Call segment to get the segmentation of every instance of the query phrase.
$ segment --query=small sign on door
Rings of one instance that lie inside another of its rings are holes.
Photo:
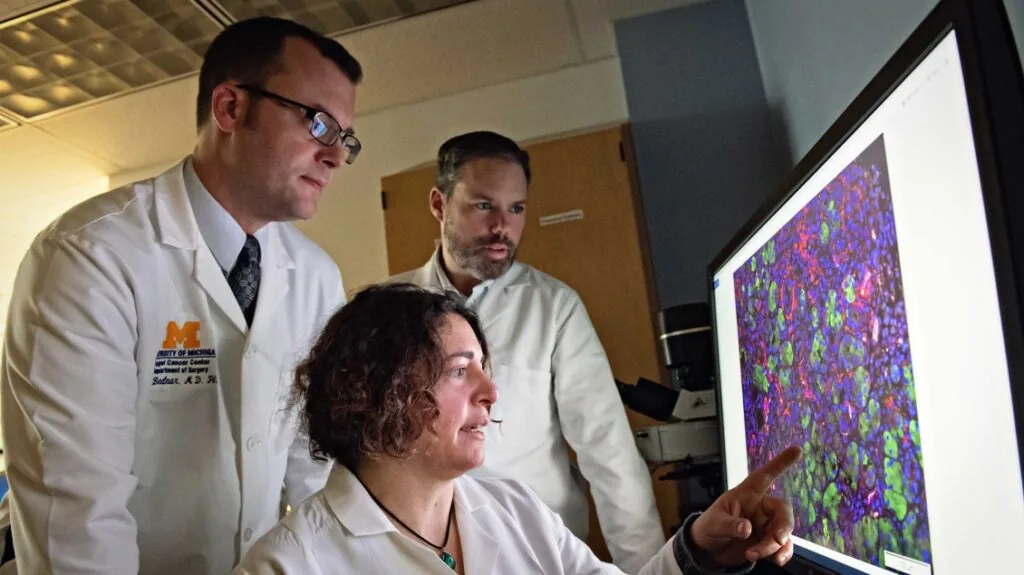
[[[582,208],[574,210],[558,213],[540,217],[539,222],[541,226],[545,226],[563,223],[573,221],[582,220],[584,216]]]

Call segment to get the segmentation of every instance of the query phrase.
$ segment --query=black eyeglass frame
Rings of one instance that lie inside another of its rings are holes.
[[[328,147],[337,144],[340,139],[342,148],[346,153],[345,163],[350,165],[354,162],[362,148],[361,143],[353,132],[345,130],[337,120],[327,112],[295,101],[255,85],[249,84],[237,84],[236,87],[257,96],[268,98],[284,105],[296,108],[302,111],[309,122],[309,134],[321,144]],[[337,134],[332,138],[326,141],[315,134],[314,127],[317,121],[328,127],[328,134],[332,124],[337,127]]]

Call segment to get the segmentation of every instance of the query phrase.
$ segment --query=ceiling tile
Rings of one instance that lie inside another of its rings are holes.
[[[198,71],[207,47],[222,27],[190,0],[81,0],[67,3],[0,25],[0,110],[22,120],[38,120],[52,114],[175,79]]]

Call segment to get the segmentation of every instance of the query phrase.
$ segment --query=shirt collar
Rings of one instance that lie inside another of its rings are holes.
[[[450,291],[462,296],[461,292],[453,285],[444,267],[443,260],[442,249],[440,244],[434,253],[434,265],[436,276],[436,280],[443,290]],[[492,278],[479,283],[472,290],[468,297],[463,297],[469,304],[477,301],[485,295],[491,286],[495,283],[495,279]]]
[[[227,274],[233,268],[246,240],[246,233],[230,213],[214,198],[203,184],[194,169],[192,158],[188,157],[184,163],[183,174],[185,186],[201,236],[211,251],[222,270]],[[266,246],[270,226],[266,225],[254,234],[262,246]]]

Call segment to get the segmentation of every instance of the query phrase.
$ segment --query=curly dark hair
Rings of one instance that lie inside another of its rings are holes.
[[[410,456],[413,442],[425,432],[433,432],[433,424],[439,415],[433,387],[443,374],[445,358],[441,333],[450,314],[461,316],[472,328],[481,346],[485,367],[489,355],[484,335],[476,314],[455,295],[433,292],[408,284],[396,283],[371,286],[361,291],[329,320],[308,356],[296,369],[292,401],[300,407],[302,428],[309,435],[311,456],[319,461],[334,460],[355,472],[365,456],[382,455],[399,458]]]

